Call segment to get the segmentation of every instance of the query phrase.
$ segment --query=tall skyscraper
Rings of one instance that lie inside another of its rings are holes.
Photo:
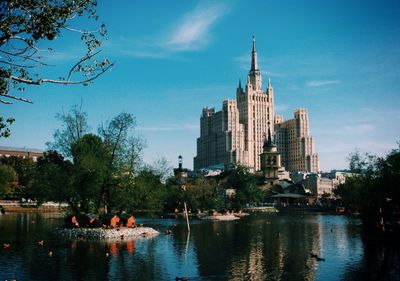
[[[274,91],[270,79],[265,90],[262,89],[262,77],[258,65],[255,37],[253,43],[251,55],[251,67],[247,77],[247,82],[243,90],[240,79],[236,94],[236,100],[224,100],[221,111],[216,112],[214,108],[204,108],[200,121],[200,136],[197,140],[197,155],[194,159],[194,169],[206,168],[212,166],[224,166],[235,163],[243,165],[257,171],[261,169],[260,156],[263,151],[263,145],[269,128],[275,139],[279,151],[283,156],[283,165],[292,164],[292,157],[297,158],[296,162],[307,163],[302,166],[293,164],[290,171],[302,171],[309,167],[308,171],[318,171],[318,156],[313,153],[312,139],[309,134],[307,110],[298,114],[300,130],[297,135],[304,140],[298,140],[291,136],[291,127],[291,120],[285,121],[280,117],[274,117]],[[279,133],[274,133],[274,121],[278,121]]]

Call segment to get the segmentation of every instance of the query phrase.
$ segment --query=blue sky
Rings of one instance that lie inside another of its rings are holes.
[[[203,106],[213,106],[220,110],[223,99],[234,99],[238,80],[245,81],[250,65],[252,35],[256,35],[258,56],[265,87],[269,76],[274,87],[276,111],[287,119],[292,118],[294,109],[301,107],[308,108],[312,134],[322,170],[347,168],[346,157],[357,148],[361,151],[381,155],[396,147],[400,137],[400,14],[400,1],[322,1],[318,0],[300,1],[247,1],[243,0],[223,1],[124,1],[100,1],[98,9],[100,20],[106,23],[108,31],[102,54],[116,63],[112,70],[88,86],[62,86],[50,85],[27,88],[25,96],[34,100],[34,104],[0,105],[1,113],[6,116],[12,115],[17,119],[9,139],[0,138],[0,145],[46,149],[45,143],[52,140],[52,134],[61,124],[54,118],[56,113],[82,102],[94,133],[99,123],[110,119],[123,111],[132,113],[137,119],[136,133],[146,139],[147,147],[144,152],[144,160],[149,163],[163,155],[176,166],[178,154],[182,154],[185,166],[191,168],[196,151],[196,139],[199,135],[199,119]],[[44,75],[55,77],[68,72],[68,68],[82,53],[79,39],[70,34],[64,34],[52,43],[56,52],[48,57],[53,66],[41,70]]]

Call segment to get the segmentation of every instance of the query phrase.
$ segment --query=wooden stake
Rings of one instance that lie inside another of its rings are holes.
[[[189,218],[188,215],[187,206],[185,201],[184,204],[185,212],[186,216],[186,220],[187,224],[188,232],[190,232]]]

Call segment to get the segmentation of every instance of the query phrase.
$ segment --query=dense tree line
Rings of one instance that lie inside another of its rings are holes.
[[[347,178],[345,184],[339,186],[335,192],[338,195],[342,198],[344,205],[354,211],[360,212],[363,220],[363,225],[369,230],[392,231],[398,232],[400,228],[400,147],[393,150],[384,157],[379,157],[368,154],[363,155],[358,152],[352,153],[349,157],[350,171],[356,175]]]
[[[165,182],[161,179],[167,175],[159,173],[160,167],[144,165],[140,167],[132,174],[124,170],[117,170],[113,173],[109,173],[110,154],[100,137],[92,134],[85,134],[72,148],[72,159],[64,158],[58,151],[49,151],[35,163],[31,160],[17,157],[1,158],[0,172],[2,181],[0,185],[0,199],[14,199],[29,198],[36,201],[40,204],[46,201],[67,202],[74,212],[96,212],[100,210],[113,211],[156,210],[170,212],[183,209],[183,202],[187,203],[189,209],[193,212],[197,211],[229,209],[241,209],[249,203],[254,204],[261,202],[264,195],[256,184],[257,177],[244,168],[239,166],[216,177],[203,177],[187,178],[169,177]],[[224,191],[228,188],[236,188],[236,195],[232,197],[227,197]],[[108,196],[106,197],[104,191],[104,185],[108,186]],[[26,168],[16,170],[17,166]]]
[[[239,166],[216,177],[200,177],[182,179],[177,177],[169,177],[164,183],[162,179],[166,175],[159,172],[160,167],[144,165],[131,174],[128,170],[115,170],[114,174],[108,170],[111,156],[100,136],[86,133],[72,148],[72,159],[68,159],[56,151],[47,151],[36,163],[29,159],[23,159],[15,156],[0,158],[0,199],[31,199],[36,201],[40,204],[47,201],[67,202],[74,212],[96,212],[100,210],[111,211],[157,210],[161,211],[172,212],[177,209],[182,212],[184,201],[192,212],[196,211],[230,209],[240,210],[248,204],[254,205],[262,201],[264,194],[257,185],[258,178],[243,167]],[[225,191],[229,188],[237,189],[235,196],[227,197]],[[103,189],[106,184],[108,189]]]
[[[216,177],[179,178],[170,176],[171,167],[164,158],[157,159],[152,165],[144,165],[141,156],[145,141],[134,135],[135,119],[131,114],[123,113],[100,125],[96,134],[90,132],[87,114],[78,106],[73,106],[69,112],[56,115],[62,126],[55,131],[53,140],[47,144],[49,149],[37,162],[17,157],[0,158],[0,199],[32,199],[40,204],[47,201],[67,202],[74,212],[120,211],[125,210],[129,211],[141,209],[172,211],[176,209],[182,210],[182,203],[186,202],[191,210],[228,209],[241,209],[248,203],[255,204],[261,201],[263,195],[257,185],[257,177],[244,167],[238,166]],[[225,191],[228,187],[236,189],[236,195],[231,198],[226,198]]]

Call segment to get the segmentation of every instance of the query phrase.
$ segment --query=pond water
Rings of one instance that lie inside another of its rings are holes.
[[[101,242],[77,241],[64,241],[52,235],[51,231],[62,225],[63,220],[60,215],[32,213],[10,214],[0,216],[0,280],[173,280],[177,277],[186,277],[190,280],[334,280],[400,280],[400,251],[398,246],[394,244],[364,241],[361,236],[358,219],[344,216],[313,214],[260,214],[248,216],[237,221],[219,222],[191,220],[191,233],[187,235],[185,221],[178,219],[149,218],[138,219],[138,223],[158,229],[161,234],[152,238],[139,238],[131,241]],[[326,260],[321,262],[310,256],[311,252]],[[167,235],[163,232],[168,228],[172,228],[172,234]],[[11,244],[8,248],[4,248],[3,243]],[[38,244],[42,239],[43,245]]]

